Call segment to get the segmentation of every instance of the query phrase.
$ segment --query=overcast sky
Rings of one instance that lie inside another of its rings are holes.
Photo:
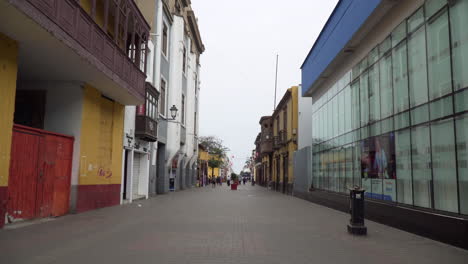
[[[259,121],[261,116],[273,114],[276,53],[279,54],[278,92],[277,103],[288,88],[301,83],[300,67],[338,0],[290,0],[286,1],[274,0],[192,0],[192,6],[198,19],[200,30],[206,49],[201,58],[200,136],[218,136],[230,150],[229,157],[234,156],[234,172],[239,173],[255,146],[254,141],[260,130]]]

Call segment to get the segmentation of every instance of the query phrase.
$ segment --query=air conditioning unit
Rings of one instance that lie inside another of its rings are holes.
[[[292,130],[292,134],[295,135],[297,134],[297,132],[296,128],[293,128]]]

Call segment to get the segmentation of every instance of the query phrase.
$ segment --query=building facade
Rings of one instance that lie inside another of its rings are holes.
[[[273,148],[274,150],[272,156],[272,178],[273,182],[272,187],[276,190],[288,194],[292,194],[294,178],[293,163],[293,153],[297,150],[298,118],[298,86],[293,86],[287,90],[283,97],[278,104],[272,116],[273,134]]]
[[[0,5],[0,61],[3,66],[0,72],[0,128],[4,136],[0,140],[0,225],[17,221],[43,217],[58,216],[71,212],[80,212],[119,204],[122,179],[122,142],[125,105],[138,105],[143,103],[145,97],[146,57],[149,34],[149,26],[134,1],[109,1],[108,6],[99,1],[58,1],[52,6],[46,1],[25,1],[1,0]]]
[[[468,184],[467,172],[468,98],[468,43],[464,40],[468,36],[463,26],[468,24],[468,1],[422,0],[403,1],[351,0],[339,2],[302,66],[302,94],[313,97],[313,112],[311,116],[313,127],[312,186],[316,191],[300,194],[308,199],[344,210],[348,207],[347,200],[348,187],[360,186],[366,190],[366,209],[367,217],[423,235],[464,247],[468,244]]]
[[[256,148],[253,152],[250,163],[251,169],[255,174],[256,182],[261,185],[286,194],[292,194],[294,179],[294,170],[293,163],[294,153],[297,149],[298,129],[298,98],[299,86],[294,86],[288,89],[276,107],[272,116],[263,116],[260,120],[261,131],[258,135],[255,142]]]
[[[159,93],[159,115],[156,171],[156,192],[161,193],[188,188],[195,184],[197,176],[198,144],[198,100],[200,88],[200,56],[204,50],[196,18],[190,5],[190,1],[182,0],[157,0],[157,8],[155,42],[155,62],[154,85]],[[177,112],[172,111],[177,108]]]

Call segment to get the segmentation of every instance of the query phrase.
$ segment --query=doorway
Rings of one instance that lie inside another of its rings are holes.
[[[66,214],[69,210],[72,159],[73,151],[73,137],[53,133],[42,130],[14,124],[12,142],[8,194],[9,200],[7,206],[8,222],[53,216],[60,216]]]

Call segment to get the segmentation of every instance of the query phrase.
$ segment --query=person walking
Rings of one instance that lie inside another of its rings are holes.
[[[212,188],[215,188],[216,186],[216,182],[214,177],[213,176],[211,180],[212,184]]]

